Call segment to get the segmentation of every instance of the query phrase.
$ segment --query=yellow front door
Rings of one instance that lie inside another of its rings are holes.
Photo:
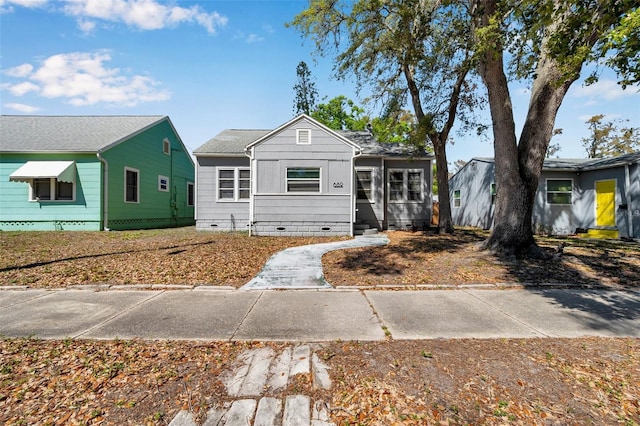
[[[596,226],[615,226],[615,193],[616,181],[614,180],[595,181],[596,203]]]

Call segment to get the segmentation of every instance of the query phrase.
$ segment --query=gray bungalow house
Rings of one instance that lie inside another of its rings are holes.
[[[308,116],[303,114],[273,130],[225,130],[194,151],[196,159],[196,229],[201,230],[215,230],[224,231],[247,230],[253,235],[325,236],[353,235],[367,229],[403,229],[428,226],[431,220],[432,208],[431,184],[432,180],[431,157],[412,155],[399,145],[381,144],[368,132],[342,132],[332,130]]]
[[[587,236],[613,238],[640,238],[640,151],[618,157],[602,159],[545,159],[533,211],[533,224],[536,231],[561,235],[586,232]],[[453,220],[455,225],[491,228],[493,220],[493,207],[497,191],[494,178],[494,158],[473,158],[449,180]]]

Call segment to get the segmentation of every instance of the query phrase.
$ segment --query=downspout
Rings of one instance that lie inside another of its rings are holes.
[[[109,231],[108,224],[108,163],[106,159],[102,157],[101,153],[99,150],[96,155],[99,160],[103,165],[102,169],[103,175],[102,179],[103,181],[103,185],[102,192],[103,190],[102,199],[102,227],[104,231]]]
[[[245,155],[249,157],[250,161],[250,176],[251,188],[249,202],[249,209],[250,207],[249,216],[249,236],[252,236],[252,234],[254,223],[254,195],[256,191],[256,187],[257,183],[254,174],[255,171],[253,153],[253,147],[249,149],[245,149]]]
[[[625,164],[625,194],[627,205],[627,209],[628,235],[629,239],[634,237],[633,224],[633,208],[632,210],[633,205],[631,197],[632,197],[631,184],[630,175],[629,164]]]

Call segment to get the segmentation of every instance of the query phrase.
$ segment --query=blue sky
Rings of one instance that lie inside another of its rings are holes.
[[[321,98],[345,95],[376,114],[375,107],[364,105],[352,82],[332,79],[332,58],[313,59],[313,42],[301,38],[297,31],[284,25],[307,6],[307,0],[218,1],[110,0],[0,0],[0,105],[2,114],[79,115],[166,115],[170,117],[188,149],[192,151],[226,128],[275,128],[292,118],[296,65],[302,60],[308,63]],[[585,154],[579,139],[587,135],[586,119],[596,114],[605,114],[608,119],[632,120],[625,125],[640,127],[640,95],[636,86],[623,91],[615,83],[615,76],[606,72],[595,86],[584,87],[580,82],[574,83],[559,112],[556,128],[563,128],[563,134],[552,141],[562,144],[561,157],[581,157]],[[473,135],[464,136],[454,135],[455,143],[448,148],[448,161],[494,155],[490,135],[482,140]],[[511,89],[517,123],[521,125],[530,95],[524,83],[514,83]]]

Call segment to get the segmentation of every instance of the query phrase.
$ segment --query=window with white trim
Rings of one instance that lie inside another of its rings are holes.
[[[296,143],[298,144],[302,144],[307,145],[311,144],[311,129],[297,129],[296,134]]]
[[[30,190],[30,201],[73,201],[75,192],[75,184],[71,182],[65,182],[59,181],[55,178],[36,178],[31,181]]]
[[[249,201],[251,184],[250,179],[250,168],[218,168],[218,190],[217,197],[218,201]]]
[[[397,169],[389,169],[388,180],[389,191],[388,198],[390,202],[420,202],[424,200],[423,170]]]
[[[572,179],[547,179],[546,184],[546,200],[548,204],[568,205],[572,205],[572,193],[573,183]]]
[[[453,207],[455,208],[459,208],[461,205],[461,190],[454,190],[453,193]]]
[[[158,178],[158,190],[164,192],[169,192],[169,178],[165,176],[159,175]]]
[[[171,149],[170,142],[166,137],[163,141],[163,153],[169,155],[171,154]]]
[[[310,167],[296,167],[292,168],[287,168],[286,175],[286,192],[304,192],[319,193],[321,192],[320,177],[320,168]]]
[[[366,201],[373,202],[373,171],[370,169],[356,169],[357,193],[357,201]]]
[[[124,170],[125,176],[124,182],[125,202],[130,203],[139,203],[139,197],[140,175],[139,170],[127,167],[126,166]]]

